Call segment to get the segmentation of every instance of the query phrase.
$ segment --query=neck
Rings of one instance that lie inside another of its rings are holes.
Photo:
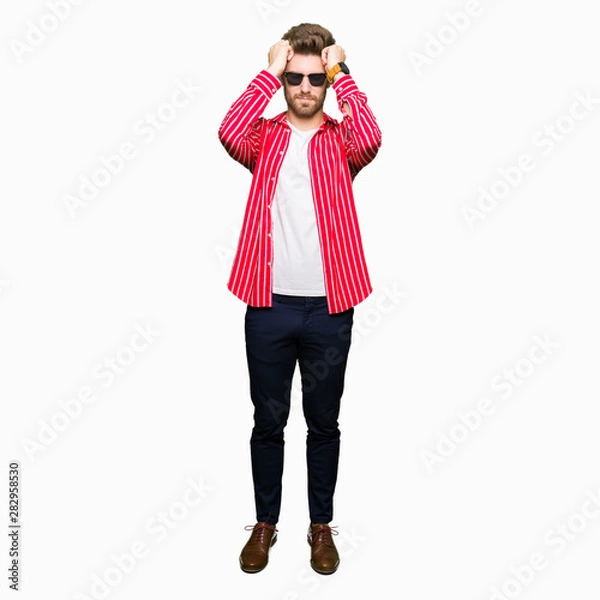
[[[324,121],[324,115],[323,111],[320,112],[309,118],[299,117],[290,111],[288,109],[286,116],[288,122],[301,131],[306,131],[318,129],[322,125]]]

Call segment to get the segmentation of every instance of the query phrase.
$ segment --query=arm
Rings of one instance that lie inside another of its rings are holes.
[[[287,41],[281,41],[271,47],[269,54],[269,67],[261,72],[254,78],[245,91],[232,105],[221,124],[218,133],[219,139],[230,156],[252,171],[256,162],[260,149],[260,141],[262,128],[264,121],[261,115],[273,96],[282,85],[280,78],[288,59],[293,52]]]
[[[374,159],[381,145],[382,135],[377,123],[375,117],[367,103],[367,96],[359,90],[353,78],[349,75],[338,73],[333,80],[332,87],[336,93],[338,106],[343,115],[341,130],[344,141],[346,153],[353,177],[365,166]],[[324,49],[322,59],[327,70],[334,66],[338,62],[345,61],[345,51],[340,47],[336,45]]]
[[[373,113],[367,103],[367,96],[360,91],[350,75],[346,75],[332,83],[337,95],[338,105],[341,111],[345,113],[341,126],[342,135],[344,139],[346,152],[351,172],[355,175],[374,159],[381,145],[382,135]]]

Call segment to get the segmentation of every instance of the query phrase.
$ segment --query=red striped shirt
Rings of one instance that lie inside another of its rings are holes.
[[[352,116],[345,113],[341,123],[325,114],[324,122],[309,142],[309,165],[316,220],[322,255],[326,296],[330,314],[344,311],[364,300],[372,291],[363,249],[352,189],[352,182],[357,173],[374,158],[381,144],[381,133],[364,93],[360,92],[352,76],[346,75],[332,83],[340,110],[347,101]],[[265,108],[282,84],[274,75],[265,70],[259,73],[229,110],[219,129],[219,139],[229,154],[253,173],[249,194],[237,249],[227,287],[236,296],[251,306],[272,307],[272,259],[273,253],[271,207],[280,168],[288,146],[291,132],[284,112],[271,119],[262,117]]]

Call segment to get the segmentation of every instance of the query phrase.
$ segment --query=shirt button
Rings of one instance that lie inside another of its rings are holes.
[[[268,262],[267,265],[270,266],[271,266],[271,262]]]

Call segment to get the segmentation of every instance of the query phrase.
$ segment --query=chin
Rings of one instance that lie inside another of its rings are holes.
[[[322,108],[322,105],[315,104],[315,101],[311,101],[309,105],[296,104],[293,108],[294,113],[299,117],[310,118],[318,114]]]

